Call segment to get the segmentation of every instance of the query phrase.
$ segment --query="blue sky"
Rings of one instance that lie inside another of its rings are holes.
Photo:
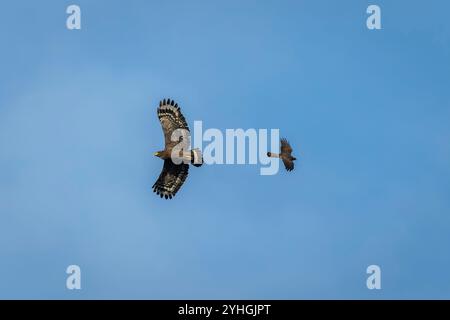
[[[450,4],[444,1],[269,1],[74,1],[10,1],[3,3],[0,15],[0,69],[0,298],[59,298],[215,299],[404,298],[450,298],[450,196],[450,28],[447,21]],[[191,169],[189,178],[175,199],[163,202],[150,191],[163,165],[152,153],[162,148],[163,136],[155,112],[159,100],[166,97],[176,99],[192,127],[194,120],[202,120],[205,128],[276,128],[291,141],[298,159],[295,172],[260,177],[258,166],[217,165]],[[66,30],[66,7],[74,2],[82,8],[82,30]],[[72,291],[65,289],[67,265],[78,264],[82,271],[82,290]],[[369,31],[366,27],[367,5],[380,4],[383,30]],[[382,269],[382,290],[366,289],[366,268],[375,263]]]

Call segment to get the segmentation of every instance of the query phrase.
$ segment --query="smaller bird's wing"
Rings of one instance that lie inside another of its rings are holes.
[[[290,158],[283,156],[281,156],[281,158],[285,167],[287,171],[292,171],[294,168],[294,163]]]
[[[284,154],[288,154],[290,155],[292,151],[292,149],[288,141],[284,138],[282,138],[281,141],[281,153]]]

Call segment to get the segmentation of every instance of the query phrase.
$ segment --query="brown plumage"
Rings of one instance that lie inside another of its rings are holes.
[[[292,148],[289,143],[284,137],[280,141],[281,144],[280,149],[280,154],[269,152],[267,154],[268,157],[280,158],[282,160],[285,167],[287,171],[292,171],[294,168],[294,162],[296,158],[292,156]]]
[[[173,100],[165,99],[158,105],[157,112],[162,128],[164,136],[165,144],[164,150],[156,152],[154,155],[164,160],[163,169],[158,179],[152,187],[154,192],[162,198],[168,199],[172,199],[181,187],[188,176],[189,164],[182,162],[178,165],[172,161],[172,154],[173,148],[180,144],[181,142],[185,143],[187,148],[190,137],[189,128],[185,119],[180,110],[180,107]],[[202,165],[202,157],[199,149],[194,149],[186,152],[180,152],[180,158],[186,159],[193,165],[198,167]],[[177,129],[179,134],[177,140],[172,141],[172,135]]]

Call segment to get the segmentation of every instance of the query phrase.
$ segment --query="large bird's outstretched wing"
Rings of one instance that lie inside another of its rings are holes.
[[[165,149],[169,149],[175,145],[181,140],[176,141],[172,141],[171,138],[173,132],[178,129],[183,129],[189,132],[189,128],[185,119],[183,115],[180,110],[180,107],[172,100],[168,99],[164,99],[160,104],[157,110],[158,115],[162,128],[164,134],[165,142]]]
[[[189,165],[185,164],[175,165],[171,159],[166,159],[161,173],[158,179],[152,187],[154,192],[156,192],[161,198],[165,196],[165,199],[172,198],[177,192],[183,184],[187,177],[188,173]]]

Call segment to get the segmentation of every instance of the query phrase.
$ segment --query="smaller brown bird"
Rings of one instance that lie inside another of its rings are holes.
[[[292,151],[292,149],[288,141],[284,138],[283,138],[279,141],[281,142],[280,153],[280,154],[270,152],[266,152],[268,157],[278,158],[282,159],[282,160],[287,171],[292,171],[294,168],[294,163],[293,161],[297,159],[291,155]]]

